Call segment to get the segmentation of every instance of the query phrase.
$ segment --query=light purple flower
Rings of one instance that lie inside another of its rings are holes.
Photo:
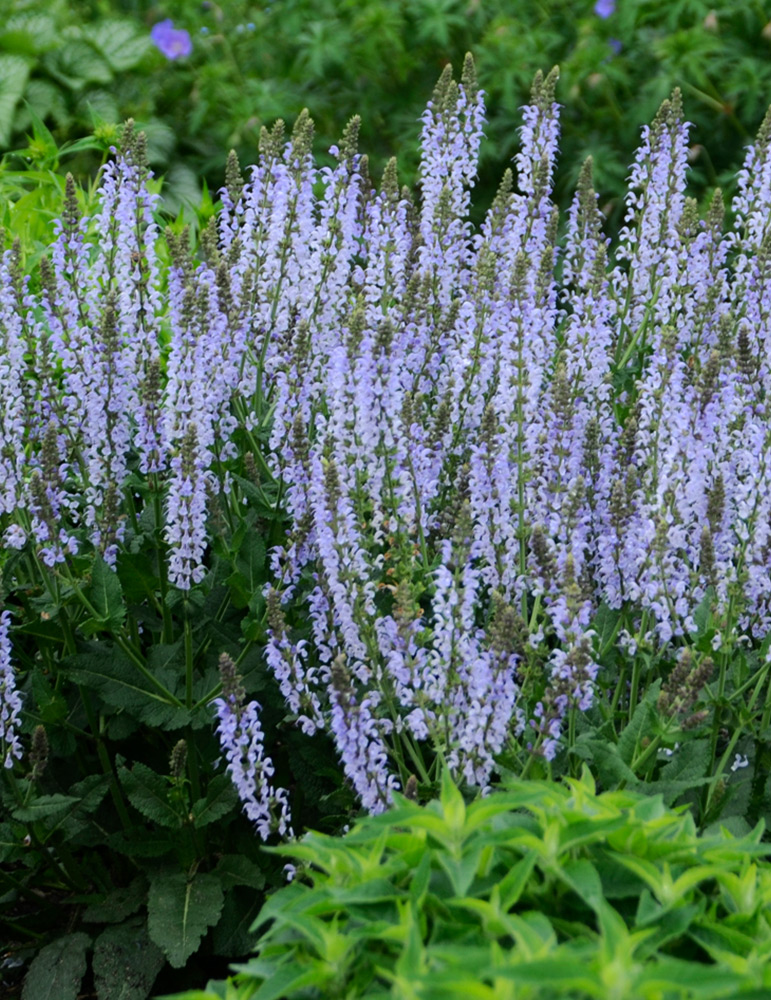
[[[16,687],[14,668],[11,661],[11,645],[9,637],[10,612],[6,610],[0,613],[0,761],[5,768],[10,769],[13,765],[14,759],[22,759],[22,750],[18,734],[19,718],[21,710],[21,697]]]
[[[172,20],[167,19],[154,25],[151,31],[151,39],[164,56],[171,61],[190,55],[192,51],[192,43],[189,33],[183,29],[174,29]]]
[[[614,0],[597,0],[594,7],[594,13],[601,18],[606,19],[614,13],[616,4]]]
[[[269,782],[275,771],[271,758],[264,753],[263,733],[259,718],[260,705],[254,701],[245,704],[244,692],[233,661],[226,653],[220,656],[220,670],[223,686],[222,697],[214,701],[218,718],[217,733],[227,761],[227,769],[248,817],[254,823],[261,838],[265,841],[276,828],[281,836],[290,832],[291,817],[286,790],[275,787]]]

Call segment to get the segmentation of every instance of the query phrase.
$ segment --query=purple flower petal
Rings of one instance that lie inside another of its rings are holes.
[[[151,38],[153,42],[165,57],[172,61],[192,54],[192,43],[189,33],[183,29],[174,29],[173,23],[169,18],[154,25],[151,31]]]
[[[611,16],[615,10],[615,0],[597,0],[594,7],[594,13],[601,18],[605,19]]]

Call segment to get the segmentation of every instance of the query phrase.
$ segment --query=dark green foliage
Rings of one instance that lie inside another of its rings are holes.
[[[693,122],[693,188],[700,197],[727,179],[738,149],[749,141],[767,107],[771,85],[771,13],[759,3],[738,5],[730,0],[677,0],[664,6],[657,0],[620,0],[609,18],[596,16],[593,0],[523,0],[514,5],[503,0],[276,0],[268,4],[239,0],[218,4],[171,0],[160,7],[150,0],[49,0],[43,12],[37,0],[9,0],[12,10],[0,39],[0,150],[21,147],[38,114],[61,140],[83,137],[94,128],[103,140],[126,116],[134,116],[147,132],[151,165],[165,174],[164,189],[168,211],[194,215],[202,178],[212,191],[220,187],[227,149],[235,148],[244,164],[255,160],[261,127],[281,118],[292,121],[305,106],[312,109],[320,149],[338,140],[339,124],[355,114],[362,116],[361,146],[369,151],[376,175],[397,152],[403,181],[414,182],[419,117],[443,64],[461,65],[465,51],[472,50],[488,96],[489,122],[482,166],[480,208],[492,200],[505,166],[516,150],[516,119],[537,69],[560,64],[563,168],[556,182],[563,205],[573,191],[581,162],[591,153],[602,206],[619,222],[621,192],[641,122],[648,121],[676,85],[684,89]],[[191,34],[192,56],[169,63],[149,40],[151,26],[166,17]],[[37,165],[43,155],[37,135],[25,154]],[[93,153],[83,153],[79,169],[93,169]]]
[[[422,807],[400,796],[391,812],[362,821],[342,839],[312,833],[279,851],[301,864],[296,882],[271,896],[254,924],[262,931],[254,959],[240,966],[233,980],[179,996],[176,1000],[328,998],[414,1000],[472,997],[481,1000],[550,1000],[557,997],[605,1000],[682,1000],[771,995],[771,967],[768,963],[771,898],[770,848],[760,842],[763,825],[739,840],[722,831],[708,837],[698,836],[690,815],[668,810],[660,799],[627,792],[597,793],[586,769],[581,778],[562,785],[519,781],[468,806],[445,774],[440,798]]]
[[[31,965],[26,978],[22,996],[24,1000],[74,1000],[78,996],[80,984],[86,969],[86,952],[90,945],[89,936],[81,932],[60,937],[49,944],[38,953]]]
[[[415,182],[420,115],[442,64],[459,64],[470,46],[487,92],[488,118],[475,210],[477,214],[493,200],[503,171],[516,149],[518,116],[536,69],[558,63],[561,69],[561,165],[556,179],[558,200],[565,209],[586,153],[593,154],[595,183],[612,230],[620,224],[622,187],[640,127],[676,85],[684,88],[694,123],[690,185],[704,203],[717,183],[730,186],[738,150],[750,140],[768,103],[770,30],[761,6],[746,6],[738,16],[733,3],[679,2],[662,9],[654,0],[626,0],[606,21],[594,15],[591,0],[509,4],[501,2],[379,0],[369,4],[283,0],[264,6],[241,1],[225,5],[172,2],[159,11],[149,0],[51,0],[42,13],[37,0],[9,0],[11,14],[0,36],[0,129],[8,132],[0,151],[15,150],[0,163],[0,225],[11,226],[37,258],[64,188],[63,165],[90,182],[120,135],[119,123],[133,115],[147,134],[151,167],[161,175],[165,211],[202,226],[213,215],[211,192],[221,187],[227,148],[236,147],[243,163],[255,160],[261,127],[281,118],[291,120],[307,105],[313,109],[319,150],[338,140],[339,123],[358,112],[362,122],[361,145],[371,156],[374,177],[398,152],[400,181]],[[190,58],[169,63],[149,41],[150,27],[163,15],[192,35],[194,50]]]

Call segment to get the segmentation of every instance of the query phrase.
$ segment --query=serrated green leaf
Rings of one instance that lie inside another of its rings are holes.
[[[616,787],[623,782],[629,787],[637,787],[638,779],[628,766],[621,758],[616,744],[593,738],[580,738],[572,749],[574,754],[591,763],[592,767],[603,787],[610,788]]]
[[[121,783],[131,804],[146,818],[167,828],[178,829],[182,827],[182,818],[168,801],[169,785],[164,777],[157,774],[144,764],[136,762],[131,769],[122,766],[118,772]]]
[[[19,55],[5,54],[0,56],[0,154],[8,145],[11,138],[16,107],[25,90],[29,73],[29,68],[26,60]]]
[[[8,52],[14,52],[24,55],[37,55],[56,43],[57,36],[55,19],[48,15],[40,13],[24,12],[6,19],[0,31],[0,47]]]
[[[174,845],[171,834],[165,833],[149,834],[144,830],[137,827],[130,833],[120,830],[110,836],[108,842],[110,849],[131,858],[154,858],[161,857],[171,851]]]
[[[220,919],[212,933],[213,950],[215,954],[228,957],[238,957],[251,953],[257,936],[249,930],[258,913],[262,904],[262,896],[250,889],[242,888],[234,888],[226,893],[224,906]]]
[[[97,938],[94,945],[93,970],[98,1000],[146,1000],[158,973],[165,964],[164,956],[160,948],[150,940],[144,919],[134,919],[118,926],[109,927]]]
[[[97,613],[97,619],[106,629],[117,630],[124,623],[126,611],[120,579],[115,571],[97,554],[92,568],[91,581],[87,596]]]
[[[240,885],[247,886],[256,890],[261,890],[265,884],[265,878],[260,868],[242,855],[231,854],[221,857],[213,873],[219,878],[224,890]]]
[[[50,75],[70,90],[78,92],[84,88],[87,83],[109,83],[112,79],[112,73],[106,61],[88,42],[78,39],[72,39],[63,46],[45,54],[43,64]]]
[[[618,740],[618,754],[622,761],[627,765],[631,764],[633,758],[639,749],[642,738],[650,733],[654,715],[651,703],[651,693],[654,688],[650,688],[641,702],[636,707],[630,721],[621,733]]]
[[[40,796],[28,804],[17,808],[12,813],[12,817],[22,822],[33,822],[58,817],[77,806],[81,802],[78,797],[56,793]]]
[[[606,655],[612,648],[620,627],[621,615],[619,610],[613,609],[603,602],[599,607],[595,616],[590,624],[590,628],[595,632],[594,645],[600,657]]]
[[[96,643],[91,646],[92,651],[77,654],[62,661],[62,665],[73,682],[92,688],[111,706],[126,710],[147,724],[165,728],[179,728],[189,723],[190,717],[188,712],[169,703],[134,666],[121,652],[105,644]]]
[[[22,1000],[75,1000],[80,990],[80,985],[87,968],[86,952],[91,942],[88,935],[81,932],[61,937],[45,946],[34,958],[25,977]]]
[[[219,879],[214,874],[198,874],[188,881],[184,874],[159,875],[151,882],[148,900],[148,928],[151,938],[163,951],[171,965],[180,969],[197,948],[208,927],[216,923],[222,910],[224,898]]]
[[[88,26],[84,31],[84,37],[89,40],[104,58],[113,71],[120,73],[134,68],[153,47],[148,35],[138,30],[137,22],[121,19],[109,18]]]
[[[202,827],[218,820],[238,807],[238,797],[231,780],[227,775],[217,775],[210,781],[207,791],[206,797],[195,802],[192,809],[194,825],[198,827]]]
[[[144,876],[140,874],[128,886],[117,889],[111,893],[101,902],[92,904],[86,908],[82,918],[85,922],[104,923],[120,923],[133,914],[144,904],[147,894],[147,882]]]

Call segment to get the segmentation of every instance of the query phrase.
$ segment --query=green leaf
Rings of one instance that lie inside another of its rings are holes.
[[[305,970],[298,970],[298,965],[292,961],[278,969],[263,983],[250,1000],[279,1000],[297,991],[316,984],[320,974],[317,969]]]
[[[22,822],[34,822],[59,816],[71,810],[81,802],[77,796],[70,796],[59,793],[54,794],[40,796],[27,805],[19,807],[12,812],[12,817]]]
[[[582,858],[574,861],[569,861],[557,870],[557,875],[571,887],[581,899],[596,911],[603,899],[602,885],[597,868],[587,859]]]
[[[165,963],[163,952],[149,939],[146,923],[142,917],[117,926],[107,928],[94,942],[93,971],[98,1000],[146,1000],[151,990],[156,977]]]
[[[265,884],[265,878],[261,870],[258,866],[241,855],[231,854],[221,857],[214,871],[224,889],[228,889],[238,885],[247,886],[256,890],[261,890]]]
[[[224,899],[221,883],[215,874],[199,874],[188,880],[183,873],[157,876],[151,883],[148,900],[148,927],[151,939],[162,949],[173,968],[181,968],[195,951],[208,927],[216,923],[222,910]]]
[[[131,858],[155,858],[160,857],[170,852],[174,845],[171,834],[164,832],[150,833],[136,825],[129,834],[121,829],[110,836],[108,842],[110,849]]]
[[[120,923],[133,914],[144,904],[147,894],[147,883],[144,875],[139,875],[128,886],[117,889],[111,893],[101,902],[92,904],[86,908],[82,918],[85,922],[106,923]]]
[[[635,709],[631,720],[619,736],[618,745],[618,753],[624,763],[629,765],[640,747],[642,737],[651,733],[654,714],[651,702],[652,693],[654,689],[653,685],[646,693],[644,698]]]
[[[43,58],[43,64],[50,75],[70,90],[77,92],[83,89],[87,83],[110,83],[113,77],[110,69],[103,57],[89,44],[85,40],[75,39],[70,41],[64,46],[48,53]]]
[[[594,646],[601,658],[606,655],[613,647],[614,642],[619,630],[621,619],[621,614],[619,610],[613,609],[603,602],[599,607],[590,627],[595,633]]]
[[[17,104],[24,92],[27,83],[29,68],[25,59],[17,55],[0,55],[0,150],[9,144],[13,129],[13,122]]]
[[[80,990],[80,985],[87,968],[86,952],[91,942],[89,936],[81,932],[61,937],[44,947],[33,960],[25,977],[22,1000],[76,1000]]]
[[[226,775],[217,775],[209,782],[205,799],[201,799],[194,803],[192,810],[194,825],[200,828],[218,820],[238,807],[238,797],[230,777]]]
[[[572,753],[591,763],[594,771],[603,787],[610,788],[617,787],[623,782],[629,787],[637,787],[638,779],[625,762],[621,758],[616,744],[596,739],[581,736],[572,749]]]
[[[122,625],[125,619],[126,611],[120,580],[116,572],[112,570],[99,554],[96,554],[91,575],[91,585],[88,590],[87,596],[97,613],[92,632],[101,629],[112,631],[117,631]]]
[[[466,815],[466,809],[462,794],[454,783],[447,768],[442,772],[440,799],[445,821],[450,828],[459,832],[464,826]]]
[[[169,788],[167,780],[162,776],[157,774],[144,764],[137,762],[130,771],[126,766],[120,768],[118,774],[130,802],[143,816],[160,825],[172,829],[179,829],[182,825],[182,818],[171,805],[168,798]]]
[[[178,708],[168,702],[146,677],[142,675],[125,655],[106,643],[91,643],[91,651],[77,654],[62,661],[62,665],[73,682],[94,689],[109,705],[130,711],[135,717],[149,725],[170,729],[182,727],[190,721],[189,713],[183,708]],[[154,670],[153,675],[159,680],[158,672]]]
[[[249,604],[255,596],[260,596],[265,579],[265,545],[260,535],[256,531],[252,530],[247,532],[239,548],[238,553],[234,561],[235,570],[228,578],[227,582],[231,589],[236,606],[240,608]]]
[[[149,36],[139,30],[136,22],[122,19],[109,18],[88,26],[84,31],[84,35],[101,54],[114,72],[121,73],[134,68],[153,47]]]
[[[237,887],[227,892],[221,917],[212,933],[212,946],[215,954],[233,958],[249,954],[253,949],[257,935],[249,930],[259,912],[262,902],[262,895],[250,889]]]
[[[504,912],[511,910],[517,903],[529,879],[537,859],[536,851],[530,851],[522,859],[512,866],[499,885],[501,907]]]
[[[7,18],[0,32],[0,48],[24,56],[35,56],[55,44],[57,39],[56,23],[53,18],[44,14],[24,13]]]

